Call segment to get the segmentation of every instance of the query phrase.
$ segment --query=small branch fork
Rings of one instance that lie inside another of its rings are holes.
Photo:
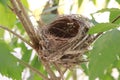
[[[34,27],[30,19],[29,18],[27,13],[25,9],[24,8],[24,7],[20,1],[21,0],[10,0],[10,1],[12,5],[12,7],[9,6],[9,7],[18,17],[23,25],[23,26],[29,37],[32,43],[33,44],[29,44],[31,47],[32,45],[33,50],[34,48],[38,53],[39,55],[39,51],[36,50],[36,48],[37,48],[41,45],[39,45],[39,40],[37,39],[37,35],[35,31]],[[60,78],[56,77],[56,76],[51,67],[50,68],[50,64],[41,58],[41,61],[43,64],[50,77],[50,80],[61,80],[61,76]],[[29,43],[25,40],[22,39],[24,38],[22,38],[18,35],[12,31],[8,29],[6,29],[3,27],[1,27],[8,31],[19,37],[21,39],[27,43]],[[45,80],[49,80],[44,78],[46,77],[42,77],[44,75],[38,74]]]

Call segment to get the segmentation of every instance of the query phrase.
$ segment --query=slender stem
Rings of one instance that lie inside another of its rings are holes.
[[[28,24],[30,28],[29,28],[32,33],[34,27],[31,21],[28,16],[28,15],[25,10],[23,6],[20,1],[21,0],[16,0],[16,2],[17,2],[19,6],[22,11],[27,23],[30,23]]]
[[[57,63],[53,62],[55,63],[53,63],[57,71],[59,72],[61,80],[64,80],[63,74],[64,75],[60,67]]]
[[[52,80],[58,80],[58,79],[50,67],[49,63],[47,62],[42,59],[41,60],[42,62],[45,67],[45,68]]]
[[[120,15],[118,16],[114,19],[111,21],[111,23],[115,23],[120,17]],[[98,34],[97,34],[95,38],[94,39],[98,38],[102,33],[102,32]]]
[[[51,80],[48,78],[36,69],[28,64],[21,60],[17,59],[20,63],[26,67],[27,67],[31,70],[37,74],[45,80]]]
[[[33,48],[34,48],[32,44],[22,37],[18,34],[11,30],[6,27],[2,26],[0,26],[0,28],[1,28],[13,34],[24,42]]]
[[[116,22],[120,17],[120,15],[118,16],[114,19],[113,18],[112,23]]]
[[[77,76],[76,69],[72,69],[72,74],[73,80],[77,80]]]
[[[23,26],[27,33],[29,37],[34,45],[39,45],[37,43],[39,42],[36,38],[34,27],[28,16],[28,15],[25,10],[23,6],[19,0],[10,0],[11,3],[13,7],[13,12],[15,12],[15,13],[18,17],[23,25]]]

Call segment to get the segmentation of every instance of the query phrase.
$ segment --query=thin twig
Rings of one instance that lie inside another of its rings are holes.
[[[103,32],[99,33],[95,36],[95,37],[93,41],[94,41],[99,37],[101,36]],[[120,15],[118,16],[114,19],[110,22],[113,23],[117,21],[120,17]],[[92,15],[92,17],[93,17],[93,16]]]
[[[61,80],[64,80],[63,74],[64,75],[58,64],[54,62],[55,63],[53,63],[56,69],[56,71],[57,69],[60,75]]]
[[[32,44],[22,37],[18,34],[11,30],[6,27],[2,26],[0,26],[0,28],[1,28],[11,33],[20,39],[27,44],[33,48],[34,48]]]
[[[27,23],[29,27],[26,28],[29,28],[32,33],[34,29],[33,30],[34,27],[31,21],[28,16],[28,15],[20,1],[21,0],[16,0],[16,1],[18,4],[23,13],[24,17],[25,18]]]
[[[42,62],[45,67],[45,68],[52,80],[58,80],[58,79],[50,67],[49,63],[43,60],[40,62]]]
[[[118,16],[114,19],[110,22],[112,23],[115,23],[120,17],[120,15]],[[102,32],[98,34],[97,34],[95,38],[96,39],[101,35],[102,35],[103,32]]]
[[[26,67],[27,67],[31,70],[37,74],[42,78],[45,80],[51,80],[48,78],[36,69],[28,64],[21,60],[17,59],[20,63]]]
[[[71,70],[73,75],[72,76],[73,80],[77,80],[77,76],[76,69],[73,69]]]
[[[69,69],[65,68],[62,72],[63,72],[64,75],[65,73],[65,72]]]
[[[74,49],[84,42],[89,36],[90,35],[86,35],[83,39],[76,44],[73,48]]]
[[[15,13],[18,17],[23,25],[23,26],[27,33],[29,37],[34,45],[37,45],[38,41],[37,41],[34,29],[34,27],[27,14],[23,6],[20,2],[19,0],[10,0],[13,7],[13,12],[15,12]]]
[[[120,17],[120,15],[118,16],[114,19],[113,18],[112,23],[116,22]]]
[[[10,0],[16,14],[18,16],[22,23],[28,35],[33,43],[35,47],[40,45],[38,45],[39,43],[40,42],[36,39],[37,37],[34,31],[34,27],[31,22],[28,16],[28,15],[25,10],[23,6],[20,1],[21,0]],[[54,73],[50,67],[49,63],[47,62],[43,62],[45,61],[41,59],[41,62],[42,60],[44,67],[45,65],[46,70],[52,79],[52,80],[56,80],[57,79]]]

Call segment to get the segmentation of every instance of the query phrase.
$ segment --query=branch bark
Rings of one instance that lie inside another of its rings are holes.
[[[19,0],[10,0],[11,3],[13,8],[13,12],[15,12],[15,13],[18,17],[23,25],[23,26],[29,37],[32,42],[32,43],[34,46],[38,44],[38,40],[36,38],[34,27],[28,16],[28,15],[23,6]]]
[[[32,42],[33,47],[38,53],[39,55],[39,53],[36,48],[39,48],[40,44],[39,46],[39,40],[36,38],[38,38],[33,25],[29,17],[28,16],[28,15],[25,9],[24,8],[24,7],[20,1],[21,0],[10,0],[11,4],[12,4],[12,8],[13,12],[17,15],[23,25],[23,26],[29,37]],[[42,58],[41,61],[46,69],[46,70],[48,73],[51,79],[52,80],[58,80],[58,79],[52,70],[49,63],[44,61]]]

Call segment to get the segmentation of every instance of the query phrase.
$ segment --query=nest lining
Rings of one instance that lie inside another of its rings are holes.
[[[62,65],[66,66],[70,66],[78,64],[84,61],[82,56],[87,50],[88,52],[88,48],[93,41],[94,37],[94,36],[86,34],[89,29],[91,25],[91,24],[88,19],[87,19],[80,15],[75,15],[75,14],[73,15],[66,15],[58,17],[57,19],[48,25],[45,26],[40,33],[42,34],[42,43],[39,44],[42,46],[42,49],[41,49],[43,53],[42,57],[44,57],[47,61],[51,62],[55,62]]]

